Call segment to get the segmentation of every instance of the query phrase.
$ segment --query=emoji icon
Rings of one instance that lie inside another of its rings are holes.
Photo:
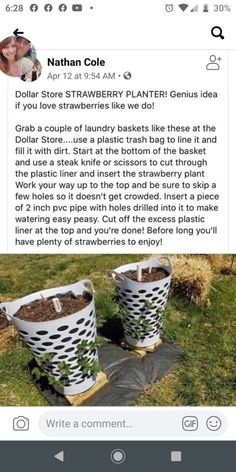
[[[222,424],[220,418],[219,418],[216,416],[212,416],[207,419],[206,424],[207,428],[211,431],[216,431],[220,429]]]

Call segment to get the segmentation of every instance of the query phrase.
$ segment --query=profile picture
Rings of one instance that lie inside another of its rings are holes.
[[[20,79],[26,82],[32,82],[37,80],[40,76],[42,72],[42,67],[40,62],[36,59],[33,66],[32,70],[27,73],[22,75]]]
[[[0,41],[0,70],[9,76],[19,78],[23,81],[32,82],[38,79],[41,74],[42,70],[41,64],[37,58],[36,50],[31,41],[24,37],[20,36],[10,36]]]

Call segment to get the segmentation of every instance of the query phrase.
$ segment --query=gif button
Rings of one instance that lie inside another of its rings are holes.
[[[198,418],[194,416],[187,416],[182,419],[182,426],[183,430],[188,431],[196,431],[198,428]]]

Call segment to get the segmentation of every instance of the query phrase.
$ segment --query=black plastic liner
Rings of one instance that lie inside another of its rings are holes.
[[[145,357],[139,358],[134,352],[126,350],[106,339],[98,350],[101,369],[107,376],[108,380],[108,384],[85,401],[81,406],[129,406],[139,397],[147,385],[160,381],[172,367],[181,361],[182,354],[181,350],[177,346],[164,342],[154,353],[147,353]],[[35,383],[42,394],[51,406],[68,406],[69,404],[64,396],[56,392],[52,387],[48,385],[47,378],[45,377],[38,381],[34,379]],[[29,365],[30,373],[36,364],[33,359]]]

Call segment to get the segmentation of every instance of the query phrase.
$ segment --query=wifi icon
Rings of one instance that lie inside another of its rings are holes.
[[[188,7],[190,5],[186,4],[182,3],[184,4],[179,4],[179,8],[184,12]]]

